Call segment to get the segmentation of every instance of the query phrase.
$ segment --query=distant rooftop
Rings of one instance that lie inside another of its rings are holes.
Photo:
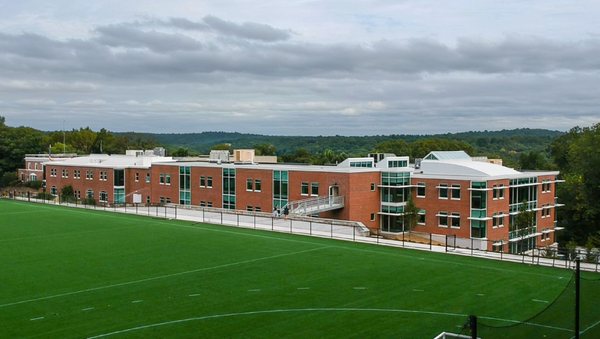
[[[433,151],[428,154],[428,155],[424,157],[424,160],[468,160],[468,161],[472,160],[471,158],[466,152],[462,151]]]

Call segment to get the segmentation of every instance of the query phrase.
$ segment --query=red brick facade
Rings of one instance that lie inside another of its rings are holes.
[[[223,168],[235,168],[235,208],[241,210],[272,212],[274,204],[274,171],[286,171],[288,180],[288,202],[318,197],[344,196],[344,207],[320,213],[319,217],[359,221],[372,230],[378,230],[382,222],[382,214],[396,218],[402,218],[402,212],[383,212],[382,193],[382,173],[395,170],[384,168],[357,169],[334,167],[311,167],[304,170],[299,166],[273,166],[202,163],[153,163],[146,167],[125,167],[125,201],[132,204],[135,193],[142,196],[142,203],[158,204],[163,203],[180,203],[180,166],[190,167],[190,204],[196,206],[223,207]],[[484,227],[489,249],[498,241],[508,242],[511,216],[510,206],[511,178],[478,179],[485,185],[478,192],[485,195],[486,205],[482,210],[485,215],[472,216],[472,179],[463,179],[458,176],[436,178],[414,175],[410,181],[412,199],[421,212],[421,218],[414,231],[468,238],[473,237],[472,221],[476,221],[480,227]],[[106,192],[107,203],[112,203],[114,198],[114,169],[89,164],[85,166],[51,163],[45,169],[47,191],[59,194],[62,187],[72,185],[78,197],[85,198],[89,191],[95,200],[100,202],[101,192]],[[536,176],[536,182],[528,185],[536,189],[537,200],[535,209],[537,230],[535,234],[535,246],[545,246],[555,242],[554,230],[556,211],[555,192],[556,172],[547,172]],[[409,168],[399,169],[407,173]],[[387,206],[403,206],[395,203]]]

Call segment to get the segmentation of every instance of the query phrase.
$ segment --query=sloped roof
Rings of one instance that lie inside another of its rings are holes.
[[[433,151],[423,158],[426,160],[471,160],[471,158],[466,152],[462,151]]]

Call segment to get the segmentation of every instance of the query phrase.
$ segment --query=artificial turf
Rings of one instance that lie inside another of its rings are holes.
[[[511,321],[525,320],[545,309],[570,285],[573,271],[451,255],[205,224],[0,200],[0,333],[1,337],[90,337],[106,335],[110,337],[242,337],[259,338],[298,337],[358,337],[431,338],[443,331],[460,332],[469,314],[477,315],[483,321],[496,326],[511,325]],[[519,325],[516,335],[526,337],[571,338],[573,308],[532,319],[530,325]],[[592,309],[586,314],[583,339],[597,337],[599,326],[591,327],[600,317]],[[486,337],[514,337],[515,333],[493,328]],[[569,308],[571,299],[565,297],[565,304],[554,307]]]

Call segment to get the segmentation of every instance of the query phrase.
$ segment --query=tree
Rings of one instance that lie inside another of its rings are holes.
[[[559,184],[557,190],[557,195],[561,201],[568,202],[560,209],[558,225],[566,228],[560,240],[574,240],[579,244],[584,245],[589,235],[600,231],[600,204],[596,203],[600,200],[600,149],[600,123],[586,128],[575,127],[566,134],[556,139],[551,146],[551,154],[560,171],[565,183]]]
[[[404,208],[405,223],[404,224],[405,230],[411,231],[416,227],[418,220],[418,214],[420,210],[415,204],[412,198],[413,197],[409,197]]]
[[[212,145],[211,150],[227,150],[231,152],[232,150],[232,144],[228,143],[222,143],[220,144]]]
[[[256,152],[256,155],[267,156],[274,156],[276,151],[276,149],[274,145],[269,143],[263,143],[259,144],[253,145]]]
[[[409,144],[405,141],[401,139],[396,139],[394,140],[390,140],[379,143],[375,147],[374,152],[379,153],[392,153],[398,156],[409,155],[411,151]]]
[[[548,160],[542,152],[530,151],[528,152],[524,152],[520,154],[519,159],[519,165],[521,169],[534,170],[549,169],[551,166]]]
[[[75,200],[74,190],[72,186],[70,185],[66,185],[68,186],[64,186],[61,190],[61,200],[65,202],[70,202]]]
[[[181,147],[171,153],[171,156],[178,157],[185,157],[189,156],[189,151],[187,148],[183,148]]]

